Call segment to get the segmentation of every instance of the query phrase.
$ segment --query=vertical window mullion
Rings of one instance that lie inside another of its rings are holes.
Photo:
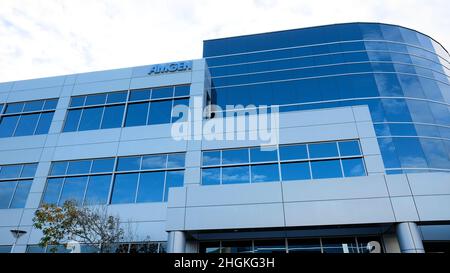
[[[79,131],[80,123],[81,125],[81,120],[83,116],[85,108],[84,107],[80,109],[81,111],[79,119],[76,127],[76,131]]]
[[[164,203],[164,199],[166,190],[168,191],[170,189],[166,188],[167,182],[168,171],[166,169],[164,176],[163,191],[162,196],[162,200]],[[166,200],[167,202],[169,201],[167,200]]]
[[[347,177],[345,175],[345,174],[343,166],[343,164],[340,148],[339,142],[336,142],[337,149],[338,153],[340,166],[342,175],[343,178]]]
[[[83,195],[81,202],[81,205],[84,206],[85,206],[86,197],[87,193],[88,186],[90,185],[90,181],[92,176],[88,175],[90,176],[87,176],[87,179]]]
[[[103,122],[104,116],[106,110],[106,106],[103,106],[102,114],[100,120],[99,129],[102,129]]]
[[[57,206],[59,205],[61,196],[65,185],[66,177],[64,177],[62,183],[58,197],[57,202]]]
[[[118,161],[118,157],[115,157],[113,169],[112,171],[110,185],[108,194],[107,203],[107,204],[111,204],[112,199],[112,195],[115,182],[116,172]]]

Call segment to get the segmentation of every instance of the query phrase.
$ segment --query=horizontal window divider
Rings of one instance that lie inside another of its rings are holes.
[[[376,74],[394,74],[407,75],[420,77],[433,80],[441,83],[450,86],[450,84],[447,83],[434,78],[430,78],[430,77],[417,74],[408,73],[400,72],[377,72],[372,71],[368,72],[355,72],[351,73],[333,74],[320,76],[316,76],[299,78],[294,78],[279,80],[271,81],[259,82],[240,84],[230,85],[220,86],[216,86],[214,87],[215,89],[226,88],[244,86],[251,86],[263,84],[273,83],[284,82],[288,82],[301,80],[314,79],[343,76],[359,75]]]
[[[183,168],[179,168],[163,169],[151,169],[139,170],[121,171],[115,171],[114,174],[125,174],[142,173],[157,172],[174,171],[183,171],[185,170],[184,166]]]
[[[111,175],[114,173],[112,172],[107,172],[103,173],[98,173],[80,174],[75,174],[57,175],[49,175],[48,178],[67,178],[91,176],[98,176],[107,175]]]
[[[275,105],[271,105],[263,107],[255,107],[245,109],[247,110],[257,110],[261,108],[265,109],[266,108],[270,108],[273,106],[277,106],[281,108],[287,107],[298,106],[306,106],[322,104],[330,103],[343,102],[355,101],[366,100],[389,99],[415,100],[420,101],[435,103],[450,107],[450,103],[442,102],[428,99],[408,97],[399,97],[395,96],[391,97],[383,96],[377,97],[368,97],[354,98],[334,100],[328,100],[315,102],[297,103],[289,104]],[[237,112],[237,110],[224,110],[222,111],[216,111],[215,113]],[[316,111],[330,109],[328,108],[321,109],[310,109],[304,111]],[[335,108],[351,107],[353,106],[339,106]]]
[[[0,183],[7,182],[14,182],[29,181],[34,179],[34,177],[30,177],[28,178],[14,178],[0,179]]]
[[[379,40],[363,39],[358,40],[336,41],[335,42],[321,43],[316,44],[304,45],[289,47],[270,49],[256,51],[228,54],[213,56],[206,57],[206,60],[220,58],[224,57],[237,56],[254,54],[271,52],[303,48],[323,46],[327,45],[342,44],[356,43],[375,42],[380,42],[388,44],[390,43],[393,44],[405,45],[424,50],[439,57],[446,62],[450,63],[444,58],[449,58],[450,56],[441,56],[437,53],[423,47],[407,43],[403,43],[398,41],[386,40]]]
[[[344,54],[359,53],[375,52],[376,53],[388,53],[399,54],[416,57],[425,60],[432,62],[438,65],[442,66],[448,70],[450,70],[450,63],[448,63],[448,67],[444,64],[435,61],[426,57],[422,56],[412,53],[396,51],[386,50],[352,50],[350,51],[340,51],[329,53],[317,54],[313,55],[309,55],[294,57],[279,58],[273,59],[269,59],[258,61],[247,62],[230,64],[224,65],[213,66],[209,67],[209,69],[229,67],[255,64],[275,62],[282,61],[295,60],[318,57],[338,55]]]
[[[412,66],[430,70],[431,71],[438,73],[444,76],[449,77],[448,75],[442,72],[435,70],[431,68],[418,65],[411,63],[406,63],[390,61],[379,61],[370,60],[366,61],[351,62],[333,63],[320,65],[297,67],[282,69],[267,70],[249,73],[233,74],[221,76],[212,77],[211,79],[218,79],[238,77],[245,76],[271,73],[288,71],[303,70],[316,68],[329,67],[346,65],[359,64],[373,64],[371,63],[380,64],[395,64]]]
[[[450,125],[436,124],[432,123],[414,122],[415,121],[409,122],[391,122],[387,121],[385,122],[375,122],[372,124],[377,125],[387,125],[392,124],[397,125],[416,125],[433,126],[447,128],[449,128],[450,130]]]

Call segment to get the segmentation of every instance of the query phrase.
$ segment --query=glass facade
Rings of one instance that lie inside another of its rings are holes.
[[[83,131],[114,128],[151,125],[169,123],[177,121],[178,117],[172,117],[172,108],[177,105],[189,105],[189,101],[190,85],[180,85],[178,86],[172,86],[106,93],[81,96],[72,97],[64,125],[63,132]]]
[[[121,243],[114,246],[110,252],[113,253],[166,253],[167,245],[166,247],[166,242],[134,242],[132,243]],[[38,245],[28,245],[25,253],[70,253],[63,245],[54,246],[42,247]],[[81,253],[98,253],[98,249],[90,245],[81,244]],[[1,247],[0,252],[1,254]]]
[[[180,152],[175,154],[166,154],[126,157],[93,159],[87,160],[53,162],[48,176],[46,189],[41,203],[62,205],[65,201],[72,200],[81,205],[136,203],[167,202],[169,187],[182,187],[184,182],[185,154]]]
[[[281,145],[278,147],[265,147],[264,151],[260,147],[207,151],[203,151],[202,164],[202,185],[236,184],[247,183],[255,183],[285,181],[295,181],[315,179],[367,176],[364,160],[361,152],[359,140],[348,140],[348,141],[301,144]]]
[[[211,73],[213,87],[212,96],[212,103],[217,104],[223,108],[227,105],[280,105],[280,111],[292,111],[360,105],[365,105],[369,107],[376,131],[385,166],[388,173],[426,172],[431,171],[450,171],[450,58],[448,52],[439,44],[427,36],[412,30],[397,26],[381,24],[361,23],[357,24],[342,24],[236,37],[204,41],[204,54]]]
[[[46,100],[40,100],[23,102],[9,103],[4,106],[0,104],[0,138],[36,135],[40,135],[47,134],[49,130],[58,101],[58,99],[48,99]]]
[[[368,245],[369,242],[377,242],[381,247],[381,252],[384,252],[381,238],[376,236],[370,236],[368,237],[353,237],[331,238],[304,238],[300,239],[296,238],[261,240],[262,239],[256,240],[218,241],[200,242],[199,251],[201,253],[354,253],[370,253],[371,249]]]
[[[22,164],[18,165],[4,165],[0,166],[0,209],[17,208],[24,208],[26,203],[27,198],[31,187],[32,182],[36,172],[37,164]]]

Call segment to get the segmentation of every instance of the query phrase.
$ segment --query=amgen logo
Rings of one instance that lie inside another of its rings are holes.
[[[170,63],[164,64],[160,64],[151,66],[150,70],[149,75],[154,75],[166,73],[180,72],[184,71],[188,71],[192,70],[192,61],[186,61],[182,62]]]

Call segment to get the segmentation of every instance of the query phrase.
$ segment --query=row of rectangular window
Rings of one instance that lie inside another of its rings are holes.
[[[361,151],[359,141],[355,140],[350,141],[329,142],[305,144],[285,145],[280,145],[278,150],[276,146],[266,147],[262,148],[258,147],[253,148],[233,149],[209,151],[204,151],[203,154],[202,166],[215,166],[239,164],[283,161],[329,158],[356,156],[361,156]]]
[[[367,175],[363,158],[353,158],[349,159],[342,159],[314,161],[286,163],[251,165],[228,167],[224,167],[202,168],[202,185],[238,184],[247,183],[256,183],[286,181],[295,181],[317,179],[326,179],[348,177],[358,177]]]
[[[172,154],[168,154],[148,155],[142,156],[120,157],[118,159],[117,166],[115,169],[115,158],[107,158],[83,160],[71,161],[65,161],[53,162],[51,168],[49,176],[54,176],[76,175],[85,174],[107,173],[115,171],[127,171],[150,170],[173,169],[185,168],[185,153],[174,153]]]
[[[123,104],[111,106],[105,106],[86,108],[68,110],[63,132],[86,131],[91,130],[127,127],[162,124],[166,124],[178,121],[181,117],[173,116],[173,108],[179,105],[183,105],[187,107],[189,104],[189,99],[170,99],[166,100],[156,101],[151,102]],[[124,120],[124,113],[126,115]]]
[[[19,180],[17,181],[4,181],[0,182],[0,209],[24,208],[32,184],[32,180]]]
[[[0,138],[18,136],[40,135],[47,134],[49,131],[51,123],[53,118],[54,112],[42,112],[44,113],[28,114],[23,114],[7,116],[3,116],[0,121]]]
[[[58,102],[58,99],[48,99],[44,100],[39,100],[23,102],[11,103],[6,104],[5,111],[1,112],[2,108],[1,106],[0,108],[0,113],[4,114],[2,115],[16,114],[32,112],[44,111],[48,111],[55,110]]]
[[[44,204],[51,204],[62,205],[67,201],[74,201],[79,205],[117,204],[132,203],[166,202],[168,194],[169,188],[174,187],[182,187],[184,184],[184,170],[180,171],[137,172],[135,173],[82,176],[72,177],[50,178],[47,181],[47,185],[42,202]],[[111,190],[111,199],[109,197]]]
[[[80,96],[72,97],[70,105],[70,108],[80,107],[84,107],[96,105],[104,105],[129,102],[134,101],[149,100],[170,99],[178,97],[184,97],[189,96],[190,92],[190,85],[182,85],[178,86],[170,86],[166,87],[150,88],[126,91],[114,92],[97,94]]]
[[[37,167],[37,163],[33,163],[31,164],[27,164],[5,165],[0,165],[0,180],[7,179],[34,178]]]
[[[200,253],[283,253],[290,252],[291,253],[370,253],[372,249],[369,245],[369,242],[378,243],[381,247],[380,251],[383,251],[382,243],[379,237],[345,237],[341,238],[318,238],[298,239],[290,238],[286,239],[262,240],[221,241],[213,242],[206,242],[200,243]]]

